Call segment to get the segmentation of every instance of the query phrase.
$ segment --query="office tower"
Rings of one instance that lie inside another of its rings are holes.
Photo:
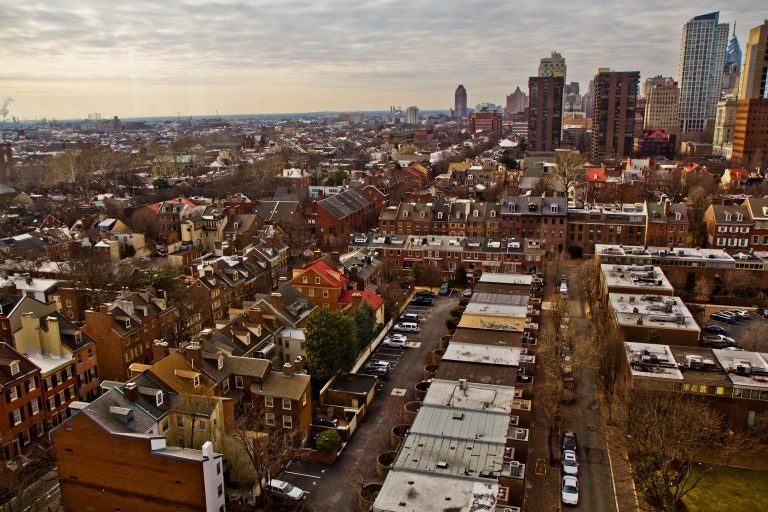
[[[693,18],[683,26],[679,64],[680,104],[679,113],[679,128],[682,133],[693,132],[703,132],[714,122],[716,105],[720,98],[726,49],[729,30],[728,24],[719,24],[719,12],[714,12]]]
[[[727,96],[717,103],[712,152],[714,156],[721,156],[730,159],[732,155],[732,145],[736,122],[737,106],[736,96]]]
[[[590,119],[593,117],[594,95],[594,80],[590,80],[587,93],[582,96],[582,103],[586,118]]]
[[[741,73],[739,92],[736,110],[736,120],[734,129],[732,158],[745,160],[752,165],[764,165],[768,157],[768,90],[766,83],[768,76],[768,19],[763,25],[751,28],[746,47],[746,56]]]
[[[731,94],[735,94],[739,79],[742,59],[742,52],[735,32],[736,28],[736,23],[734,22],[733,32],[726,49],[724,69],[723,70],[722,95]]]
[[[564,84],[564,78],[560,76],[552,76],[544,77],[529,77],[529,106],[528,129],[528,148],[532,151],[553,151],[559,147],[560,143],[562,120],[562,103]]]
[[[463,119],[467,117],[467,92],[463,85],[459,85],[455,92],[455,96],[454,115],[457,120]]]
[[[594,80],[593,135],[591,155],[594,165],[608,159],[621,159],[630,154],[633,148],[633,142],[636,102],[638,93],[639,79],[639,72],[635,71],[625,72],[615,72],[604,68],[599,70]]]
[[[559,52],[552,52],[550,57],[541,58],[538,70],[538,77],[550,77],[557,76],[562,77],[564,82],[566,77],[566,64],[565,60]]]
[[[506,97],[506,106],[505,113],[508,115],[519,113],[524,111],[527,104],[527,96],[518,86],[514,92]]]
[[[419,111],[418,107],[414,106],[409,106],[406,111],[406,123],[410,125],[414,125],[419,123]]]
[[[741,100],[747,99],[766,98],[766,81],[768,77],[768,20],[766,20],[763,25],[751,28],[746,46],[746,56],[741,74],[738,98]]]
[[[645,109],[645,117],[643,126],[645,130],[658,129],[666,131],[668,133],[676,133],[678,125],[679,91],[678,84],[671,77],[663,78],[662,82],[660,76],[653,79],[654,86],[648,91]],[[647,79],[644,85],[648,83]]]
[[[668,83],[668,81],[673,81],[673,77],[664,77],[660,75],[656,75],[655,77],[649,77],[644,79],[641,86],[641,96],[645,98],[649,97],[652,89],[658,85],[664,85]]]

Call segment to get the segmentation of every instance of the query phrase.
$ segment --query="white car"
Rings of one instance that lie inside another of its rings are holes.
[[[735,339],[721,334],[713,334],[707,337],[708,338],[715,338],[721,341],[723,341],[729,344],[730,345],[734,346],[737,344]]]
[[[302,501],[306,499],[306,495],[303,490],[287,482],[275,479],[271,479],[267,485],[267,489],[270,494],[287,500],[296,501]]]
[[[567,475],[562,478],[561,499],[563,504],[570,505],[578,505],[579,497],[578,481],[576,477]]]
[[[406,348],[406,338],[402,335],[395,335],[389,336],[384,338],[381,343],[382,347],[391,348],[397,348],[402,349]]]
[[[562,465],[563,467],[563,473],[566,475],[577,476],[578,472],[578,464],[576,455],[575,451],[571,450],[565,450],[563,453]]]
[[[366,365],[372,368],[383,368],[389,370],[391,367],[391,363],[387,361],[379,360],[375,359],[371,359]]]

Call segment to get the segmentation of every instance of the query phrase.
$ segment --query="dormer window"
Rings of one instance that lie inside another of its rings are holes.
[[[477,210],[473,210],[472,215],[474,217],[478,217],[479,213],[479,211]]]
[[[737,221],[742,221],[743,219],[743,214],[739,213],[737,213],[736,218]]]
[[[679,212],[675,212],[675,220],[677,220],[677,221],[681,220],[681,213]]]
[[[496,216],[496,212],[495,210],[491,210],[490,215],[491,218],[495,218]]]
[[[727,221],[731,221],[732,216],[730,212],[725,212],[724,217],[726,222]]]
[[[156,406],[159,407],[164,403],[163,391],[158,391],[155,396],[156,398]]]
[[[404,211],[403,214],[403,218],[407,218],[408,216],[408,211]]]
[[[131,321],[130,319],[126,319],[125,322],[125,328],[128,329],[131,327]]]
[[[437,214],[437,218],[439,219],[443,219],[443,214],[442,212],[438,212]]]
[[[421,211],[423,212],[420,212],[420,218],[423,218],[421,219],[425,218],[425,212]]]
[[[20,373],[20,367],[19,362],[18,360],[14,360],[10,362],[9,368],[11,376],[14,376]]]
[[[224,355],[222,354],[218,354],[217,361],[217,369],[221,370],[222,368],[223,370],[224,362]]]
[[[200,379],[199,374],[196,374],[193,378],[193,387],[197,388],[198,387],[200,386]]]
[[[559,205],[557,204],[552,204],[551,207],[551,212],[553,213],[557,213],[559,210]]]

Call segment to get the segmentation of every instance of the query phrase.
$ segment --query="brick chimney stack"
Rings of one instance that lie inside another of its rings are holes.
[[[138,401],[140,395],[138,387],[136,382],[129,382],[124,385],[123,392],[124,395],[130,402],[135,403]]]

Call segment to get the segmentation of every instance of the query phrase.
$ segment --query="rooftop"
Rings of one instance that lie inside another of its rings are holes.
[[[473,363],[490,364],[500,366],[519,366],[521,357],[521,348],[504,346],[454,342],[449,344],[443,356],[443,360]]]
[[[633,377],[648,377],[678,380],[683,380],[683,375],[671,350],[668,345],[625,342],[625,347],[631,370]]]
[[[456,511],[493,512],[498,492],[498,484],[468,479],[453,478],[447,475],[435,474],[393,468],[389,472],[381,490],[378,495],[372,509],[375,512],[425,511],[449,507]]]
[[[642,291],[655,291],[659,293],[664,292],[665,295],[670,295],[675,290],[660,268],[652,265],[629,265],[601,264],[601,271],[605,282],[609,290],[616,288],[636,288]]]
[[[466,389],[461,390],[459,381],[453,381],[437,379],[432,379],[431,384],[423,401],[423,408],[427,406],[449,406],[454,409],[475,410],[490,412],[500,412],[508,414],[512,411],[512,404],[517,394],[515,388],[507,386],[499,386],[474,383],[470,382],[466,383]]]
[[[693,331],[700,332],[700,328],[690,312],[679,297],[652,295],[609,293],[609,300],[616,319],[620,326],[626,327],[641,326],[646,328],[671,329],[682,331]]]

